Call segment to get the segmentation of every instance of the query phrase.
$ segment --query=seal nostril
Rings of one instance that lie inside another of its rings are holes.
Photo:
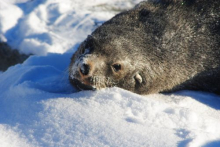
[[[88,75],[90,70],[90,66],[87,64],[83,64],[80,69],[80,72],[84,75]]]

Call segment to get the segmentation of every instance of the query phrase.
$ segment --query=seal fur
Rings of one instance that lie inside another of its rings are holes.
[[[73,54],[69,68],[69,77],[71,83],[80,90],[98,89],[115,86],[140,94],[147,94],[163,92],[170,92],[180,90],[198,90],[212,92],[220,94],[220,1],[216,0],[184,0],[180,1],[170,0],[155,1],[142,2],[132,9],[121,13],[117,15],[96,29],[79,47],[77,51]]]

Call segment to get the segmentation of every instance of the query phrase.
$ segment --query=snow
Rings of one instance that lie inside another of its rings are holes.
[[[0,24],[0,34],[5,33],[11,28],[15,26],[19,18],[22,17],[23,13],[22,10],[15,6],[11,4],[7,3],[3,1],[0,1],[0,21],[1,19]]]
[[[101,0],[57,0],[52,1],[50,0],[0,0],[0,36],[21,52],[28,54],[35,54],[23,63],[9,68],[6,72],[0,72],[0,147],[52,147],[57,146],[61,147],[74,146],[116,146],[137,147],[141,146],[166,147],[196,147],[200,146],[207,147],[220,147],[220,96],[209,93],[190,91],[181,91],[169,94],[156,94],[144,96],[138,95],[119,88],[112,88],[102,89],[98,91],[84,91],[78,92],[68,83],[68,66],[70,62],[70,58],[80,42],[86,38],[96,27],[116,14],[119,9],[126,9],[130,8],[140,1],[111,0],[113,1]]]

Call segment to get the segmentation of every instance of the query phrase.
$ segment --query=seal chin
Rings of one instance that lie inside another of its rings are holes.
[[[84,90],[96,90],[96,88],[90,85],[83,84],[80,80],[73,78],[75,79],[71,79],[71,83],[75,86],[74,87],[81,91]]]

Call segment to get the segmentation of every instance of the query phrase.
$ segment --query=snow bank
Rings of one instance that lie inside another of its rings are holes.
[[[9,43],[17,48],[22,52],[46,56],[32,56],[22,64],[11,67],[5,72],[0,72],[0,147],[52,147],[57,146],[61,147],[74,146],[116,146],[137,147],[141,146],[166,147],[196,147],[200,146],[207,147],[220,147],[220,96],[207,93],[187,91],[183,91],[167,95],[157,94],[145,96],[141,96],[118,88],[103,89],[99,91],[86,91],[78,92],[68,83],[68,67],[70,60],[72,54],[80,42],[94,29],[104,21],[113,16],[120,9],[127,9],[139,1],[125,1],[115,0],[111,1],[103,0],[84,1],[78,0],[35,0],[31,1],[27,0],[12,0],[8,1],[0,0],[1,7],[0,11],[1,22],[0,33]],[[12,15],[14,20],[9,21],[10,17],[1,14],[12,12],[12,9],[19,14]]]
[[[70,146],[128,146],[126,147],[143,146],[166,147],[178,146],[182,147],[187,146],[193,147],[204,146],[209,143],[219,145],[220,136],[220,97],[213,94],[185,91],[168,95],[159,94],[142,96],[117,88],[104,89],[99,91],[88,91],[76,92],[68,82],[68,75],[67,70],[71,55],[71,53],[61,54],[49,54],[45,57],[39,56],[33,56],[27,60],[24,64],[15,66],[0,75],[0,124],[0,134],[3,133],[3,142],[5,146],[41,146],[50,147],[57,146],[61,147]]]

